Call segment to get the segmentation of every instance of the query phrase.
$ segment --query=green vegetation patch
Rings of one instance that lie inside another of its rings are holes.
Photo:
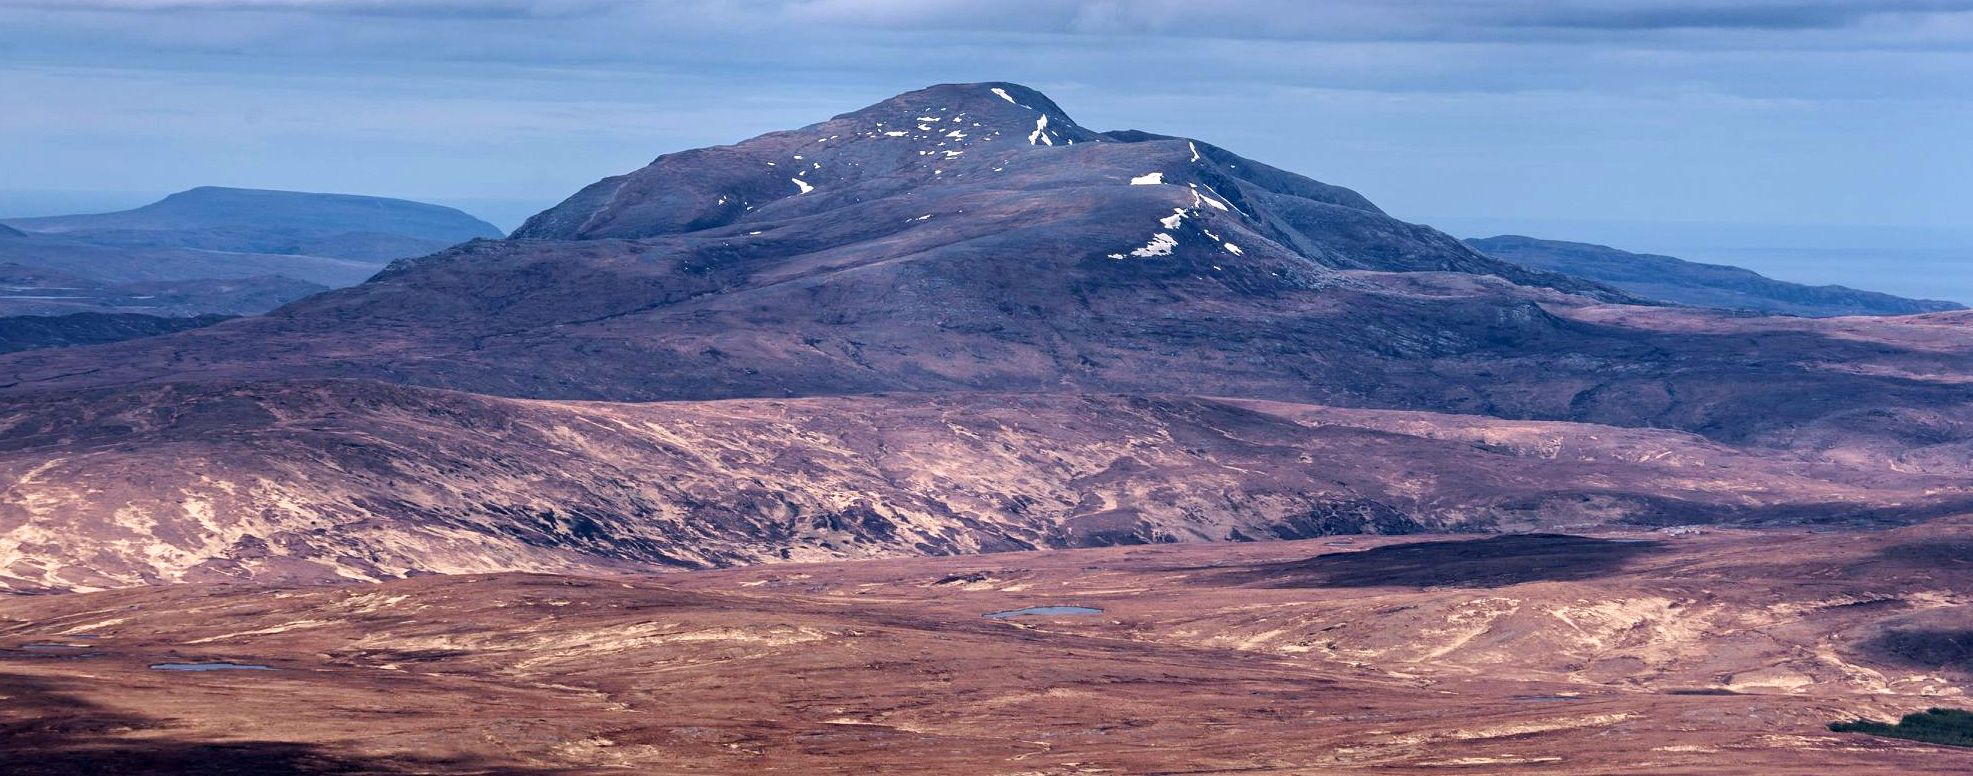
[[[1933,708],[1923,712],[1908,714],[1895,724],[1866,720],[1831,723],[1828,728],[1834,732],[1851,732],[1953,746],[1973,747],[1973,711],[1942,708]]]

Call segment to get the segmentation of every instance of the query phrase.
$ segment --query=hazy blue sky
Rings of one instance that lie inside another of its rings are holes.
[[[0,210],[51,209],[211,184],[396,195],[465,205],[504,226],[600,177],[637,167],[657,154],[804,124],[934,81],[1014,80],[1041,89],[1093,129],[1138,128],[1203,138],[1255,158],[1361,191],[1400,217],[1465,226],[1460,233],[1539,224],[1683,222],[1925,227],[1896,235],[1973,235],[1973,0],[1336,0],[1111,0],[1085,3],[969,0],[0,0],[0,191]]]

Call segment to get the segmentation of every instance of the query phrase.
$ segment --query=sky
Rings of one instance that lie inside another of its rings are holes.
[[[0,0],[0,215],[27,215],[122,207],[202,184],[400,196],[457,205],[508,228],[598,178],[636,168],[659,154],[804,125],[934,82],[1008,80],[1039,88],[1091,129],[1136,128],[1203,139],[1250,157],[1362,192],[1395,215],[1467,236],[1510,231],[1734,260],[1790,279],[1973,297],[1973,0],[579,0]]]

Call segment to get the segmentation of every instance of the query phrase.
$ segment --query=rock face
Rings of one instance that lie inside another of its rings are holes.
[[[1691,262],[1667,256],[1632,253],[1598,245],[1506,235],[1466,241],[1470,245],[1492,257],[1534,269],[1562,273],[1616,287],[1644,298],[1683,305],[1818,317],[1857,315],[1895,315],[1962,310],[1965,306],[1947,301],[1913,299],[1837,286],[1810,286],[1776,280],[1742,268]]]
[[[799,130],[662,157],[644,169],[599,183],[531,220],[509,240],[468,242],[258,317],[127,343],[0,355],[0,462],[18,483],[0,499],[0,579],[21,587],[100,586],[219,576],[341,580],[447,570],[661,567],[1138,542],[1262,539],[1335,533],[1671,522],[1907,521],[1962,508],[1973,351],[1965,314],[1825,321],[1653,306],[1604,285],[1500,262],[1432,229],[1393,220],[1358,195],[1182,138],[1084,129],[1042,95],[1009,83],[933,86]]]

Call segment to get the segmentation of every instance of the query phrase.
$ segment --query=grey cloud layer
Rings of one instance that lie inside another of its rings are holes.
[[[0,164],[20,187],[166,190],[206,183],[420,195],[461,191],[552,199],[667,150],[724,142],[803,123],[935,81],[1013,80],[1046,89],[1087,124],[1187,133],[1366,190],[1397,210],[1673,218],[1825,219],[1890,223],[1959,221],[1972,210],[1973,152],[1958,136],[1973,122],[1973,0],[748,0],[0,0],[0,89],[19,98],[0,117]]]
[[[0,0],[0,8],[138,13],[247,11],[266,13],[370,15],[480,18],[613,16],[618,18],[753,28],[795,23],[902,29],[992,30],[1079,34],[1178,34],[1204,36],[1332,39],[1485,36],[1504,30],[1594,31],[1819,30],[1849,28],[1879,20],[1918,31],[1938,17],[1973,13],[1973,0],[1551,0],[1222,0],[1210,4],[1186,0],[1001,0],[992,3],[981,0]]]

